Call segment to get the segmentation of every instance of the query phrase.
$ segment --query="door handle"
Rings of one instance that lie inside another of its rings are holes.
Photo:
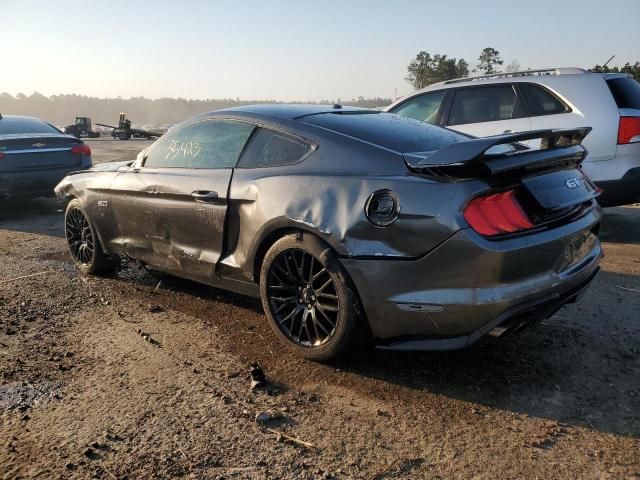
[[[197,202],[215,202],[219,200],[219,196],[217,192],[213,191],[195,191],[190,194]]]
[[[513,131],[509,129],[507,130],[506,130],[502,133],[505,134],[509,134],[513,133]]]

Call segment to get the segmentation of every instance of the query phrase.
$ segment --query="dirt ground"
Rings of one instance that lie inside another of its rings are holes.
[[[130,265],[112,277],[83,277],[72,267],[63,237],[62,213],[53,199],[0,204],[0,478],[138,479],[142,478],[313,479],[405,479],[640,478],[640,207],[607,209],[601,233],[606,253],[599,276],[579,303],[565,307],[552,318],[502,340],[486,342],[466,351],[443,353],[364,352],[330,365],[315,364],[292,356],[276,342],[257,301],[185,281],[155,278]],[[91,140],[95,161],[132,159],[148,141]],[[250,391],[249,367],[257,362],[267,374],[268,388]],[[267,423],[256,423],[256,414],[271,413]],[[150,343],[138,331],[150,334]]]

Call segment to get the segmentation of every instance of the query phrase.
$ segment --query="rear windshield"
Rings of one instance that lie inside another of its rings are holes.
[[[607,80],[607,83],[619,108],[640,109],[640,85],[636,80],[626,77],[628,78],[616,78]]]
[[[307,123],[322,127],[384,147],[401,153],[431,151],[439,149],[451,143],[468,139],[464,135],[409,118],[389,113],[366,112],[368,113],[327,113],[307,116],[301,120]]]
[[[61,132],[48,124],[40,120],[33,118],[29,118],[3,117],[0,121],[0,135],[11,134],[20,134],[24,133],[33,134],[58,134]]]

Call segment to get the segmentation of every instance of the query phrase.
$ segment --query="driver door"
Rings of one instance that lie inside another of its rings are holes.
[[[196,280],[210,280],[214,274],[217,263],[222,253],[229,188],[233,170],[243,148],[255,126],[249,123],[227,120],[202,120],[179,127],[162,137],[128,170],[117,177],[112,185],[112,207],[120,235],[118,240],[124,253],[154,268]]]

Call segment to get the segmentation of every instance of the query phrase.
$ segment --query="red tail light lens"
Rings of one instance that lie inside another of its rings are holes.
[[[81,144],[83,145],[77,145],[71,148],[71,153],[75,155],[79,155],[90,156],[91,154],[91,150],[89,146],[85,144]]]
[[[515,197],[515,191],[511,190],[506,192],[498,193],[476,198],[469,203],[464,211],[464,218],[475,231],[483,235],[490,236],[507,233],[511,233],[532,228],[534,225],[530,220]]]
[[[0,152],[0,160],[6,155],[2,152]]]
[[[621,117],[619,123],[618,140],[617,144],[627,144],[631,143],[640,142],[640,117]]]

